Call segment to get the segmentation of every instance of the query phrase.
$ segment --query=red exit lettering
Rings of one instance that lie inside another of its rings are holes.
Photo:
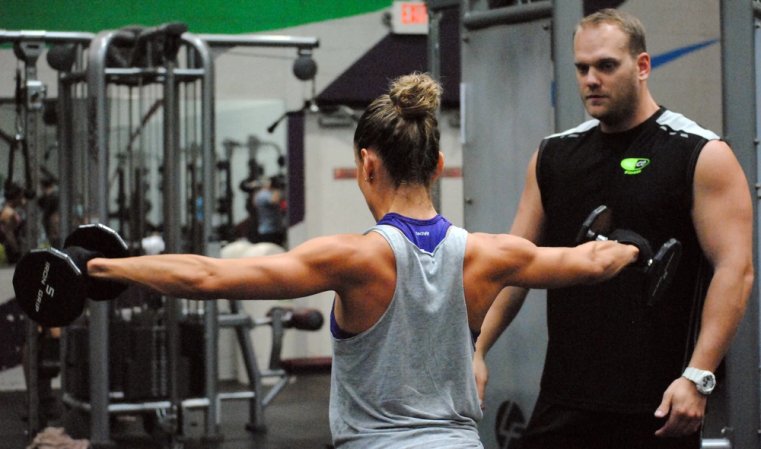
[[[403,25],[424,24],[428,24],[428,18],[427,9],[424,3],[404,3],[401,7],[401,22]]]

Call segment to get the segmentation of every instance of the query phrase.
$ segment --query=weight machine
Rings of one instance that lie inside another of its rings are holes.
[[[120,171],[122,184],[127,178],[125,173],[136,174],[130,181],[136,190],[143,188],[143,153],[133,142],[145,138],[143,131],[154,114],[161,110],[163,159],[164,229],[163,237],[168,251],[181,252],[180,210],[173,205],[179,204],[181,179],[179,172],[182,146],[197,142],[203,149],[203,158],[212,160],[213,100],[213,69],[208,47],[193,35],[185,35],[185,24],[171,23],[152,28],[135,28],[97,33],[89,43],[86,62],[72,70],[59,72],[59,99],[62,109],[76,111],[63,126],[62,147],[71,155],[61,173],[61,179],[72,180],[62,197],[81,199],[82,221],[108,224],[112,216],[109,210],[112,191],[109,178],[112,148],[127,147],[128,169]],[[154,341],[161,352],[156,358],[155,374],[163,376],[169,399],[166,403],[156,401],[139,404],[118,402],[124,392],[111,391],[109,382],[112,366],[109,351],[111,304],[90,302],[86,329],[89,368],[86,372],[88,391],[80,398],[70,390],[72,383],[64,377],[62,398],[67,406],[89,413],[91,443],[96,447],[111,445],[109,415],[128,411],[166,409],[164,428],[173,436],[181,419],[182,400],[178,385],[180,332],[179,319],[182,313],[181,301],[166,300],[163,310],[163,328],[154,330]],[[144,205],[139,198],[135,203],[138,211],[129,225],[131,253],[139,253],[134,241],[144,232],[143,213]],[[204,329],[215,335],[216,310],[204,314]],[[216,370],[207,376],[205,393],[212,398],[216,396]],[[180,122],[181,113],[187,111],[191,104],[200,108],[197,114]],[[211,438],[218,437],[213,419],[207,419],[207,435]],[[153,92],[158,100],[145,106],[146,91]],[[215,417],[217,401],[209,400],[208,414]],[[204,353],[213,357],[216,348],[206,346]],[[127,133],[113,126],[127,122]],[[67,338],[67,350],[74,352],[82,347],[70,346]],[[141,113],[143,118],[135,125],[132,118]],[[76,343],[78,333],[73,333],[71,342]],[[62,217],[65,223],[72,223],[71,217]],[[125,202],[122,187],[119,200]],[[62,202],[62,211],[70,210]],[[133,97],[138,106],[133,110]],[[70,360],[65,350],[64,361]],[[211,171],[204,175],[211,179]]]
[[[37,66],[39,59],[47,45],[68,49],[70,67],[80,63],[82,52],[92,38],[93,34],[85,33],[29,31],[12,31],[0,30],[0,43],[12,43],[15,55],[18,61],[23,64],[23,70],[18,70],[16,82],[16,123],[15,136],[4,138],[10,145],[7,186],[11,184],[15,167],[15,154],[20,151],[23,158],[24,188],[27,199],[39,197],[41,165],[46,153],[43,147],[43,118],[46,106],[47,86],[39,79]],[[46,423],[39,406],[39,375],[41,369],[57,369],[57,367],[47,367],[41,366],[39,331],[34,323],[28,323],[26,333],[27,355],[27,431],[31,438]],[[22,254],[37,247],[40,242],[39,212],[35,203],[28,201],[26,207],[27,226],[21,250]],[[62,173],[67,162],[65,157],[58,157],[58,170]],[[56,52],[48,52],[48,63],[54,65],[58,62],[55,58]],[[61,198],[61,210],[68,210],[70,202],[68,198]],[[62,231],[66,233],[65,220]],[[60,118],[65,114],[55,114]],[[60,139],[61,126],[58,130]]]
[[[149,28],[134,27],[101,32],[90,39],[86,59],[59,73],[59,108],[71,112],[62,126],[62,150],[69,154],[61,168],[61,179],[68,179],[65,206],[62,198],[62,211],[70,211],[72,203],[82,207],[82,221],[109,224],[116,219],[134,255],[144,251],[140,243],[150,229],[145,219],[150,202],[143,193],[152,180],[161,178],[161,195],[151,204],[161,204],[161,229],[166,251],[208,253],[208,244],[214,240],[212,225],[214,189],[214,67],[210,46],[230,47],[239,45],[299,48],[300,62],[318,43],[316,39],[259,36],[250,38],[218,35],[192,35],[182,23],[171,23]],[[141,414],[159,419],[146,424],[157,425],[175,444],[183,440],[183,414],[192,408],[205,410],[204,441],[215,442],[223,439],[219,432],[219,407],[222,400],[251,399],[251,428],[263,428],[263,400],[259,383],[252,381],[251,391],[220,393],[217,384],[217,339],[220,325],[243,330],[251,327],[232,302],[230,314],[220,313],[214,301],[204,302],[203,306],[176,298],[162,298],[142,310],[153,319],[138,335],[150,350],[150,388],[141,394],[130,393],[128,375],[118,370],[109,339],[136,335],[114,316],[130,315],[123,310],[114,313],[114,303],[90,302],[81,327],[73,327],[72,341],[82,343],[69,348],[90,362],[87,370],[70,369],[87,384],[86,390],[72,388],[73,383],[64,378],[64,404],[89,415],[90,439],[94,447],[111,446],[110,416],[120,414]],[[181,340],[195,338],[204,349],[202,361],[184,360]],[[189,364],[204,378],[201,385],[181,385],[181,370]],[[145,149],[151,143],[163,151],[153,160]],[[142,297],[142,293],[129,291],[119,300]],[[252,351],[250,343],[240,339],[243,353]],[[108,208],[113,201],[120,207],[116,215]],[[197,203],[183,201],[187,197],[204,199]],[[246,368],[253,377],[257,368],[249,364]],[[71,223],[73,217],[67,215],[64,222]],[[128,203],[129,215],[122,211]]]

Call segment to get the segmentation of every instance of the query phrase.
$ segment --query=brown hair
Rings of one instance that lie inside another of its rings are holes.
[[[412,183],[429,185],[438,163],[439,145],[439,134],[437,114],[442,93],[441,85],[426,73],[414,73],[396,78],[391,83],[388,94],[384,94],[375,99],[360,117],[354,136],[355,151],[365,148],[372,149],[377,152],[397,187],[403,183]]]
[[[577,33],[582,28],[589,25],[596,26],[605,23],[613,24],[619,27],[629,38],[629,50],[632,56],[636,56],[643,52],[647,52],[644,26],[638,18],[625,12],[611,8],[607,8],[598,11],[583,18],[579,23],[576,29]]]

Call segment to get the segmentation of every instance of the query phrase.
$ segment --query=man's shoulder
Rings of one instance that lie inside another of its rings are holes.
[[[600,122],[595,119],[587,121],[567,130],[549,135],[543,138],[539,146],[540,154],[540,159],[546,153],[549,148],[557,149],[562,148],[574,147],[586,141],[586,137],[594,133],[599,126]]]
[[[599,126],[599,120],[595,119],[591,119],[580,124],[572,128],[556,133],[546,136],[544,140],[572,138],[577,138],[591,131]]]
[[[720,139],[720,136],[691,119],[680,113],[666,109],[657,119],[656,122],[662,129],[671,132],[690,134],[709,140],[716,140]]]

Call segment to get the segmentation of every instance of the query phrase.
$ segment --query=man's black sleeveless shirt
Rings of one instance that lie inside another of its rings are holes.
[[[675,280],[658,304],[647,307],[641,293],[644,280],[641,273],[629,267],[614,279],[600,284],[548,290],[548,321],[549,341],[541,388],[542,400],[583,409],[628,412],[654,412],[669,384],[680,376],[693,342],[690,336],[695,320],[694,297],[703,298],[705,289],[697,279],[706,277],[706,265],[691,220],[694,169],[699,154],[707,141],[719,137],[681,115],[662,108],[642,124],[622,133],[606,134],[599,130],[599,122],[592,120],[568,131],[545,138],[540,147],[537,165],[537,177],[546,218],[543,246],[575,246],[575,238],[582,223],[593,209],[604,204],[613,210],[614,227],[636,231],[650,241],[654,252],[669,238],[676,238],[682,243],[684,251]]]

